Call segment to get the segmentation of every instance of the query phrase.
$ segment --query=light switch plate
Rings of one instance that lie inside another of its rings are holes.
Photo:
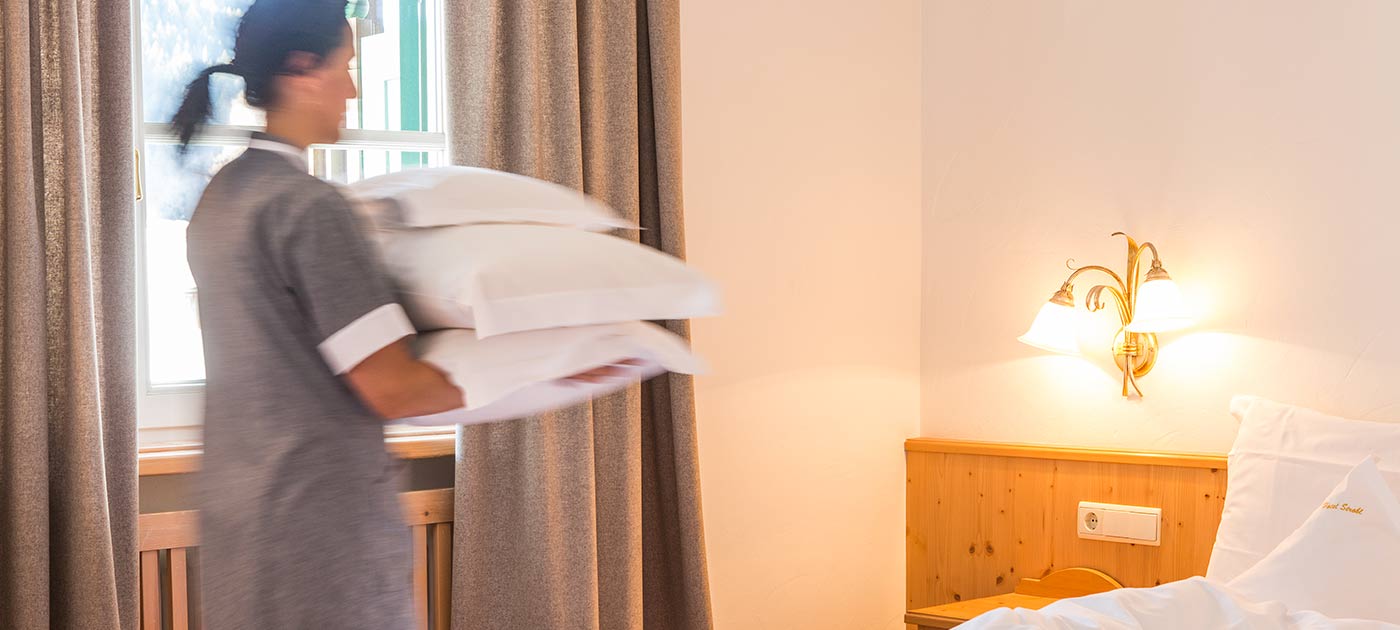
[[[1120,505],[1081,501],[1078,508],[1077,528],[1079,538],[1085,539],[1153,546],[1161,546],[1161,508]]]

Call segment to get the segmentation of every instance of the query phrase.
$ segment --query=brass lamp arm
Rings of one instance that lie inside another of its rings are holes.
[[[1080,275],[1089,271],[1100,271],[1111,277],[1117,284],[1121,292],[1126,295],[1128,292],[1128,288],[1121,277],[1115,272],[1105,267],[1096,265],[1077,267],[1073,266],[1073,258],[1065,264],[1074,271],[1066,280],[1064,284],[1067,286],[1072,286],[1075,279]]]
[[[1106,290],[1114,299],[1122,325],[1126,326],[1131,320],[1131,313],[1127,299],[1118,288],[1107,285],[1097,285],[1086,294],[1085,305],[1090,312],[1096,312],[1105,308],[1101,294]]]
[[[1137,290],[1141,282],[1141,273],[1142,255],[1144,250],[1150,250],[1152,255],[1152,266],[1154,270],[1161,266],[1160,256],[1154,244],[1150,242],[1137,243],[1132,237],[1122,232],[1115,232],[1112,236],[1123,236],[1127,240],[1129,255],[1126,283],[1123,283],[1126,297],[1129,319],[1135,311],[1136,305]]]

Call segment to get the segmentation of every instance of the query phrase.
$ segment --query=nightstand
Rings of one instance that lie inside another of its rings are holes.
[[[1053,572],[1040,579],[1023,579],[1011,593],[907,611],[905,619],[906,623],[916,625],[920,630],[951,629],[984,613],[1006,607],[1037,610],[1060,599],[1078,597],[1122,588],[1121,584],[1109,576],[1096,570],[1084,568],[1071,568]]]

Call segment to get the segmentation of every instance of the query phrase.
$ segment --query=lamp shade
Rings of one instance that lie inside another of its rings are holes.
[[[1025,344],[1048,351],[1079,356],[1080,350],[1077,342],[1076,315],[1074,307],[1051,301],[1043,305],[1028,331],[1017,339]]]
[[[1143,333],[1154,333],[1181,329],[1193,323],[1193,319],[1184,306],[1180,290],[1171,278],[1149,279],[1138,288],[1133,320],[1127,327],[1128,332]]]

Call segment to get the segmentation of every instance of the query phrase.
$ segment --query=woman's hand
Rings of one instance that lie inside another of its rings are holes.
[[[570,384],[599,384],[621,379],[629,379],[635,372],[634,368],[644,365],[644,361],[637,359],[629,359],[562,379],[562,382]]]

